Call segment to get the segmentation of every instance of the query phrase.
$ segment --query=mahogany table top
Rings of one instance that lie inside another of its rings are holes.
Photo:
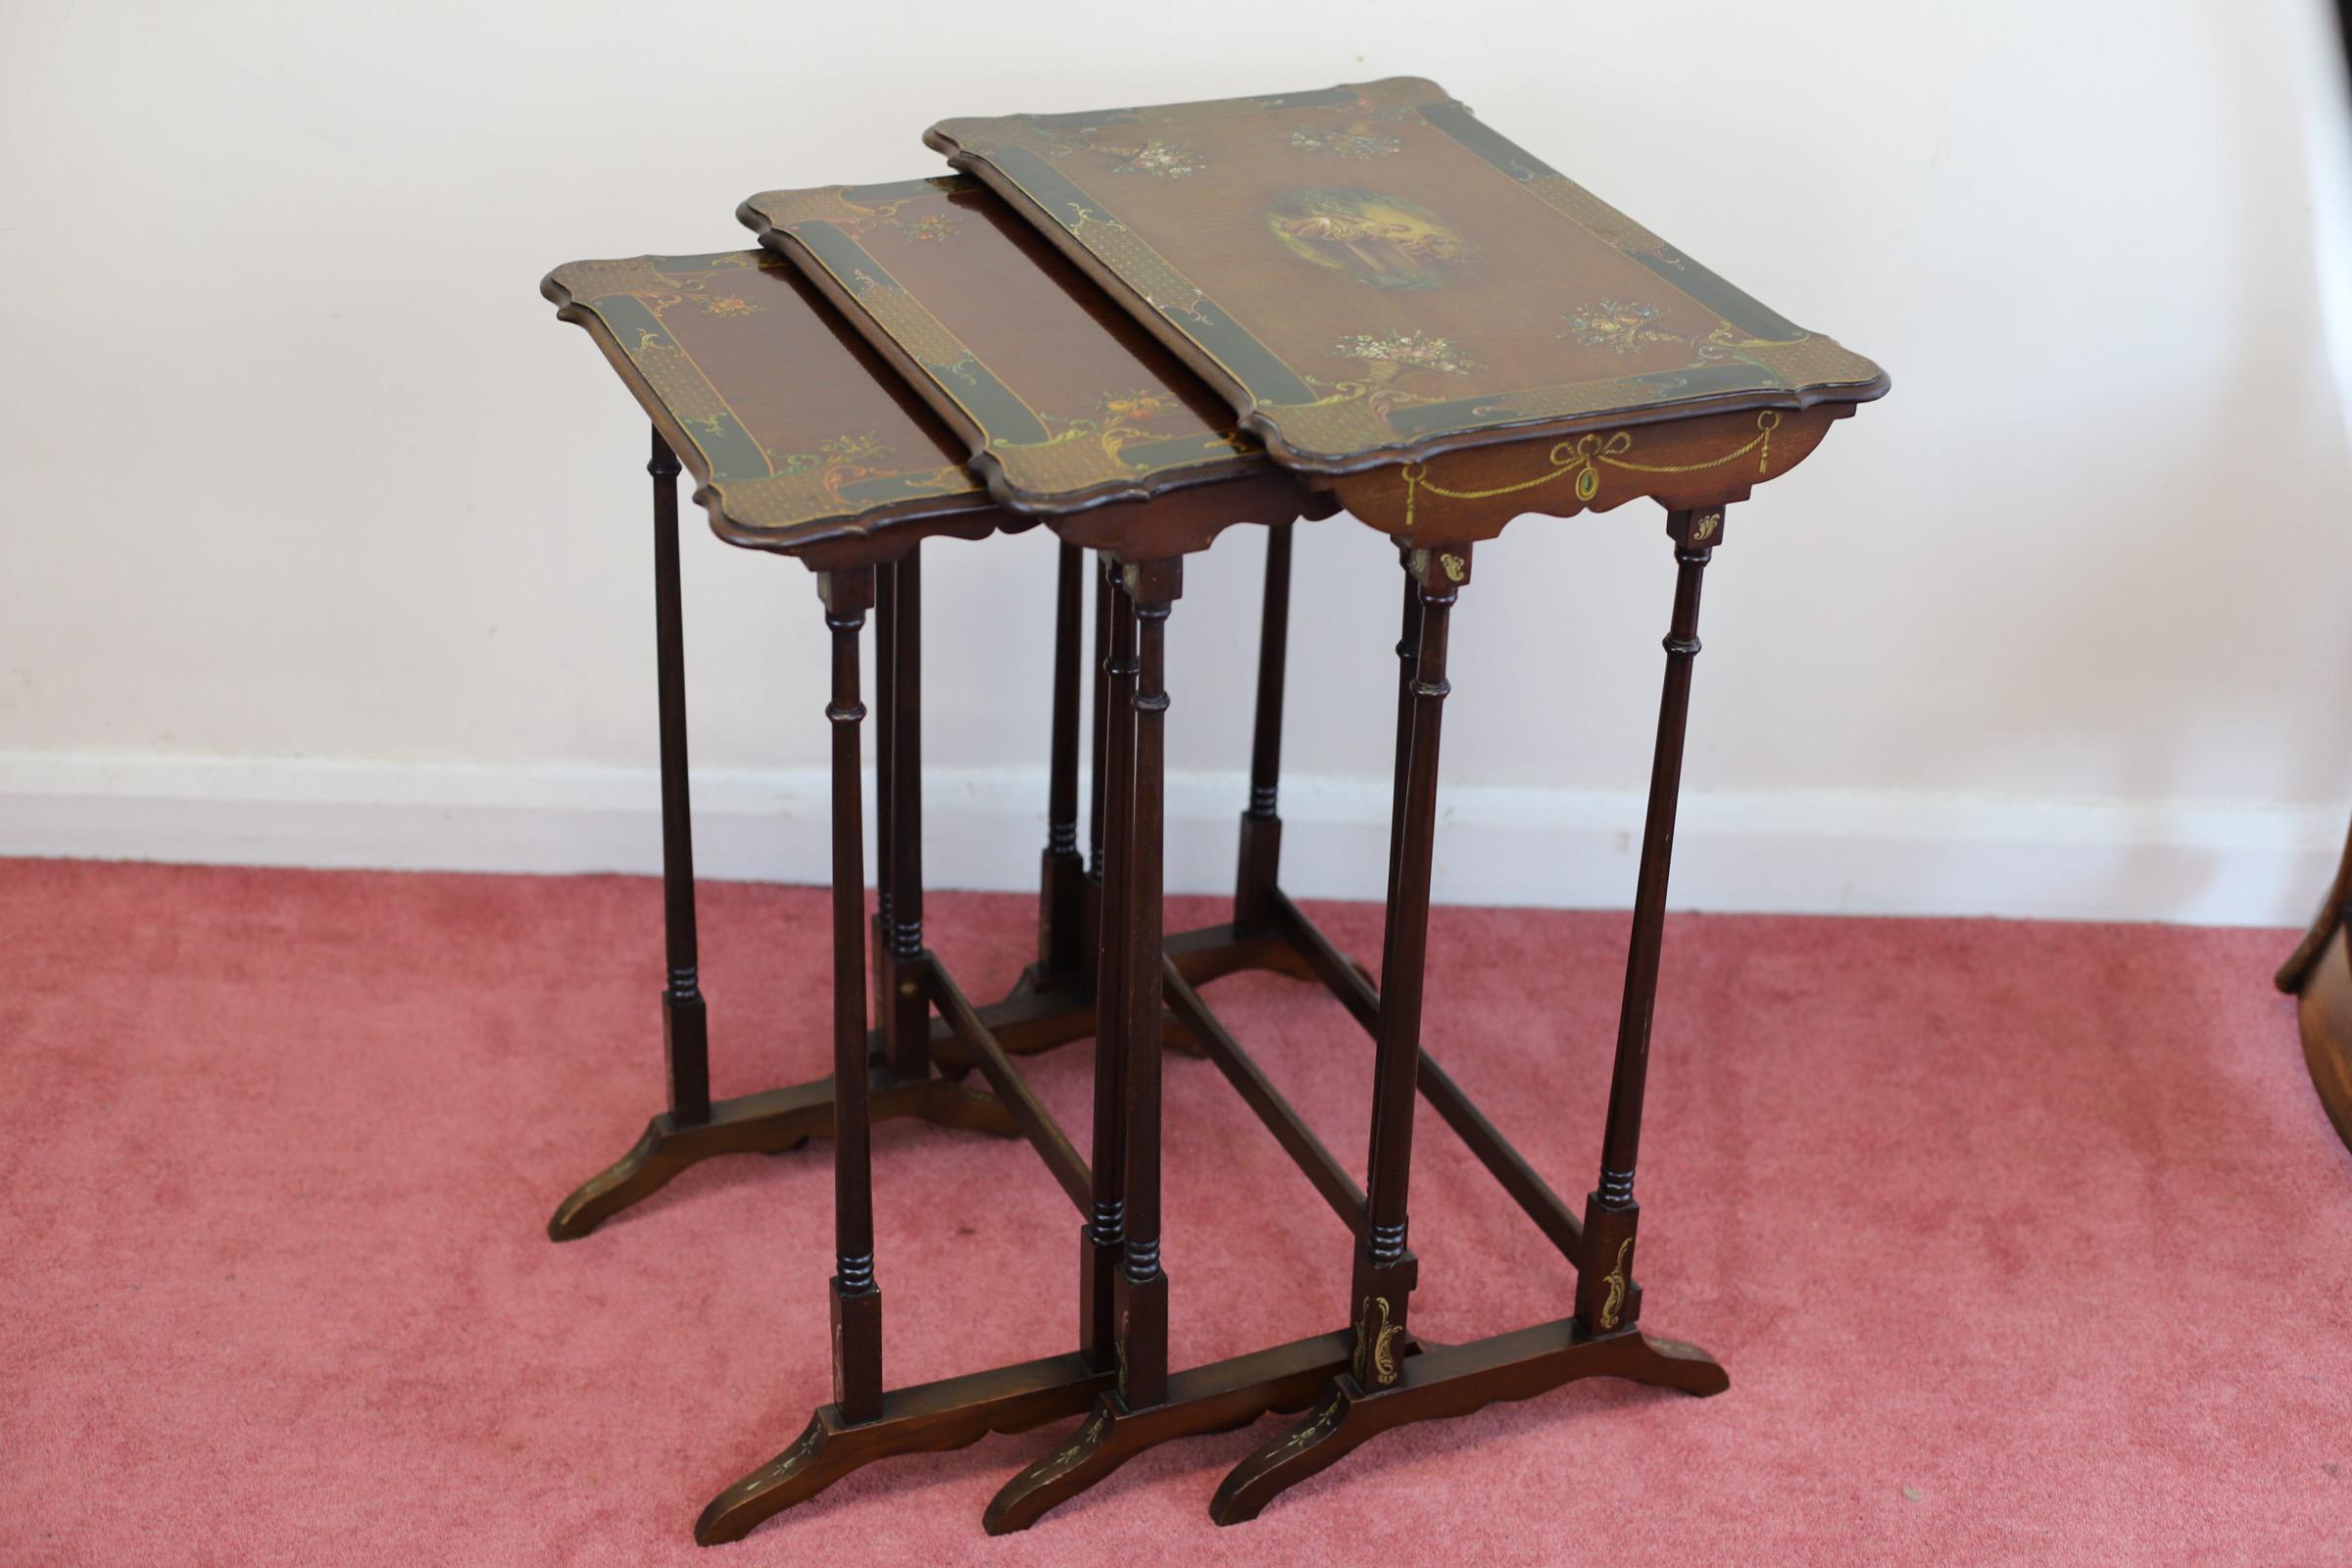
[[[1888,382],[1875,364],[1788,321],[1486,125],[1432,81],[1396,78],[1298,94],[1080,113],[943,121],[925,140],[996,190],[1210,383],[1285,466],[1332,474],[1422,461],[1446,451],[1705,415],[1854,404],[1882,395]]]
[[[735,543],[789,552],[916,519],[992,511],[993,502],[964,466],[956,439],[787,264],[757,250],[570,263],[556,269],[541,284],[561,318],[585,327],[700,486],[695,498],[710,512],[714,530]]]
[[[1059,514],[1271,468],[1263,453],[1213,392],[995,195],[972,178],[950,176],[881,185],[766,192],[744,201],[737,215],[770,248],[790,259],[963,438],[974,470],[1004,507],[1028,514]]]

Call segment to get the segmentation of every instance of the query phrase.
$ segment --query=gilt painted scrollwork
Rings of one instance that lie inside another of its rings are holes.
[[[1558,441],[1546,451],[1544,470],[1521,480],[1481,488],[1449,487],[1430,478],[1427,464],[1404,465],[1397,472],[1404,491],[1404,528],[1409,531],[1418,522],[1422,495],[1460,501],[1486,501],[1539,489],[1568,478],[1578,502],[1590,503],[1598,496],[1603,466],[1642,474],[1687,474],[1724,467],[1755,454],[1757,479],[1771,475],[1773,434],[1784,422],[1779,411],[1765,410],[1754,416],[1752,436],[1717,457],[1683,463],[1640,461],[1635,456],[1640,440],[1632,430],[1591,433]]]
[[[1393,1345],[1402,1326],[1391,1322],[1391,1303],[1386,1297],[1366,1297],[1356,1326],[1354,1371],[1358,1381],[1368,1387],[1384,1387],[1396,1381],[1397,1370]]]

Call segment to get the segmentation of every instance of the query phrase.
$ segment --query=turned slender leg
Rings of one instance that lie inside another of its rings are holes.
[[[882,1392],[881,1296],[874,1275],[865,983],[863,946],[863,854],[860,792],[860,724],[866,713],[858,693],[858,637],[876,591],[871,567],[822,574],[820,584],[832,637],[832,697],[825,713],[832,724],[832,749],[836,1275],[831,1282],[835,1400],[844,1423],[855,1424],[880,1416]]]
[[[1700,649],[1697,632],[1702,573],[1721,536],[1723,510],[1671,513],[1668,531],[1675,543],[1678,573],[1670,630],[1664,642],[1666,664],[1604,1136],[1599,1186],[1589,1196],[1576,1297],[1576,1317],[1586,1333],[1596,1336],[1634,1323],[1639,1317],[1640,1290],[1632,1281],[1639,1209],[1633,1192],[1693,662]]]
[[[676,458],[657,429],[652,439],[656,538],[656,597],[667,983],[662,997],[669,1108],[653,1116],[632,1149],[564,1197],[546,1227],[551,1241],[572,1241],[660,1190],[682,1171],[716,1153],[782,1153],[834,1131],[835,1088],[830,1078],[713,1102],[710,1093],[706,1013],[699,987],[689,799],[677,533]],[[883,1081],[868,1099],[872,1117],[916,1116],[944,1125],[1015,1136],[1019,1128],[991,1095],[929,1077],[927,1019],[914,1034],[913,1058],[921,1068],[912,1080]],[[892,768],[888,740],[894,689],[888,600],[876,610],[886,633],[876,661],[884,713],[878,791],[887,820]],[[877,1001],[895,927],[884,918],[875,925]],[[1033,1017],[1035,1009],[1015,1004],[993,1015],[1006,1022]],[[1030,1050],[1080,1031],[1054,1028]],[[882,863],[892,863],[890,833],[880,834]]]
[[[1039,970],[1042,977],[1067,977],[1083,972],[1086,964],[1086,864],[1077,843],[1077,812],[1084,554],[1082,547],[1065,543],[1058,546],[1054,665],[1053,693],[1048,844],[1041,864]]]
[[[1355,1379],[1366,1388],[1384,1387],[1397,1375],[1394,1340],[1404,1334],[1414,1267],[1406,1247],[1407,1207],[1434,841],[1442,710],[1449,688],[1446,675],[1449,617],[1467,558],[1447,555],[1441,564],[1422,551],[1407,558],[1408,601],[1399,654],[1409,645],[1414,677],[1399,686],[1399,761],[1392,821],[1392,850],[1368,1159],[1367,1227],[1357,1240],[1349,1314],[1357,1329]]]
[[[893,794],[896,783],[894,743],[897,720],[897,562],[886,562],[875,566],[874,651],[874,781],[876,867],[876,902],[872,918],[871,1009],[876,1025],[887,1033],[892,1026],[893,951],[895,926],[893,916]],[[892,1041],[885,1040],[885,1059],[897,1060]]]
[[[1096,581],[1091,738],[1092,763],[1090,782],[1090,851],[1086,904],[1088,930],[1084,949],[1091,982],[1101,977],[1095,966],[1102,949],[1101,928],[1104,915],[1103,888],[1105,869],[1104,842],[1107,788],[1107,765],[1111,704],[1111,674],[1113,608],[1119,593],[1119,570],[1114,558],[1099,554],[1101,569]]]
[[[896,584],[889,617],[891,688],[885,724],[891,736],[884,772],[890,781],[886,807],[877,799],[889,851],[883,906],[890,938],[884,984],[877,993],[886,999],[880,1017],[891,1072],[900,1079],[919,1079],[929,1074],[929,1001],[924,983],[921,751],[921,584],[919,544],[890,568]]]
[[[932,1074],[930,1052],[954,1053],[953,1040],[933,1037],[920,928],[919,747],[893,748],[890,736],[903,723],[898,666],[905,662],[919,682],[919,663],[896,651],[919,639],[919,601],[910,601],[906,616],[894,615],[896,568],[875,567],[877,810],[881,899],[873,929],[873,1016],[878,1022],[875,1055],[895,1066],[859,1083],[871,1120],[911,1115],[945,1126],[1018,1136],[1018,1124],[991,1093]],[[835,1080],[827,1078],[710,1102],[705,1089],[701,1111],[691,1121],[674,1110],[655,1115],[631,1151],[567,1196],[548,1224],[551,1240],[573,1240],[659,1190],[686,1168],[718,1153],[785,1153],[835,1131]],[[683,710],[664,708],[677,715],[677,748],[664,747],[665,834],[665,889],[670,916],[672,985],[694,973],[691,856],[685,835]],[[1012,1051],[1033,1051],[1085,1032],[1075,1002],[1057,1006],[1020,996],[985,1012]],[[700,1070],[704,1057],[700,998],[687,1013],[665,1004],[666,1013],[691,1022],[693,1052],[682,1056],[672,1027],[673,1107],[678,1102],[676,1063],[688,1059]],[[894,884],[902,879],[915,891],[896,902],[912,913],[904,923],[894,917]],[[894,838],[916,836],[917,853],[904,863],[894,853]],[[892,826],[900,812],[912,816],[911,833]],[[910,1072],[894,1068],[902,1054]],[[664,675],[665,702],[673,685]]]
[[[1099,1024],[1094,1162],[1096,1221],[1084,1238],[1087,1349],[1110,1346],[1116,1380],[1070,1442],[1006,1483],[984,1513],[984,1528],[997,1536],[1025,1528],[1054,1505],[1103,1478],[1136,1452],[1174,1436],[1244,1423],[1286,1398],[1296,1408],[1327,1375],[1314,1344],[1289,1347],[1216,1370],[1186,1397],[1172,1400],[1168,1357],[1168,1282],[1160,1262],[1160,1137],[1163,956],[1165,624],[1181,588],[1181,560],[1133,564],[1108,583],[1112,597],[1106,756],[1106,864],[1097,989]],[[1106,1325],[1102,1312],[1102,1265],[1115,1257]],[[1111,1247],[1112,1223],[1123,1223],[1123,1248]],[[1123,1172],[1117,1192],[1110,1192],[1110,1171]]]
[[[1413,551],[1404,545],[1397,551],[1402,571],[1402,600],[1399,636],[1395,648],[1397,661],[1396,706],[1393,754],[1392,814],[1384,909],[1395,909],[1400,855],[1402,849],[1407,779],[1411,751],[1414,695],[1412,690],[1416,674],[1421,621],[1420,588],[1412,572]],[[1386,960],[1390,927],[1384,926],[1384,965]],[[1369,975],[1356,960],[1349,959],[1359,971]]]
[[[1420,587],[1411,572],[1411,549],[1399,548],[1399,563],[1403,569],[1400,631],[1395,650],[1398,662],[1393,761],[1392,825],[1384,908],[1395,907],[1398,860],[1402,843],[1407,775],[1411,755],[1413,693],[1421,624]],[[1387,937],[1384,925],[1384,957]]]
[[[1029,1467],[998,1493],[983,1521],[993,1535],[1018,1530],[1154,1443],[1245,1423],[1266,1410],[1298,1408],[1320,1387],[1336,1401],[1358,1388],[1389,1389],[1411,1348],[1403,1322],[1413,1264],[1403,1246],[1405,1182],[1418,1044],[1419,991],[1433,849],[1439,705],[1445,696],[1446,616],[1466,570],[1466,554],[1446,556],[1442,567],[1416,553],[1422,633],[1411,695],[1411,755],[1403,788],[1390,922],[1388,988],[1380,1004],[1369,1236],[1359,1241],[1354,1281],[1365,1307],[1351,1330],[1170,1378],[1167,1362],[1167,1281],[1159,1261],[1159,993],[1143,966],[1159,964],[1164,757],[1164,623],[1181,587],[1177,562],[1131,567],[1128,582],[1139,623],[1134,821],[1125,903],[1131,912],[1128,1033],[1127,1248],[1118,1283],[1117,1382],[1067,1445]],[[1271,1494],[1328,1464],[1393,1419],[1385,1411],[1349,1427],[1346,1405],[1329,1402],[1299,1433],[1244,1463],[1218,1494],[1219,1522],[1253,1516]]]
[[[653,477],[655,527],[659,734],[662,816],[664,918],[667,977],[662,999],[664,1047],[670,1118],[677,1125],[701,1124],[710,1118],[707,1013],[700,991],[691,822],[676,479],[682,466],[657,428],[647,468]]]
[[[1115,1295],[1126,1240],[1126,1103],[1129,1061],[1127,997],[1130,972],[1127,960],[1131,902],[1127,895],[1133,816],[1137,622],[1134,604],[1113,576],[1103,584],[1105,657],[1102,663],[1107,724],[1099,725],[1098,774],[1108,773],[1102,831],[1114,849],[1105,865],[1099,835],[1096,866],[1102,872],[1096,994],[1097,1032],[1092,1143],[1093,1215],[1081,1234],[1081,1344],[1099,1366],[1110,1366],[1118,1337]]]
[[[1160,1262],[1160,1177],[1162,903],[1164,800],[1165,626],[1181,589],[1181,559],[1129,565],[1125,583],[1137,624],[1138,670],[1132,701],[1135,726],[1130,868],[1124,891],[1128,923],[1122,999],[1128,1022],[1123,1046],[1127,1124],[1125,1258],[1117,1283],[1118,1397],[1130,1409],[1161,1403],[1167,1389],[1167,1280]]]
[[[1286,522],[1268,527],[1250,798],[1241,825],[1234,920],[1241,928],[1257,929],[1272,925],[1277,918],[1272,896],[1278,884],[1282,823],[1277,811],[1294,524]]]
[[[1400,1420],[1413,1419],[1394,1399],[1431,1353],[1416,1353],[1405,1320],[1414,1263],[1405,1247],[1407,1187],[1434,836],[1439,746],[1449,612],[1468,568],[1466,549],[1439,556],[1416,550],[1407,559],[1414,598],[1407,614],[1407,641],[1416,645],[1407,696],[1405,761],[1397,794],[1384,979],[1377,1016],[1375,1090],[1365,1230],[1359,1234],[1351,1284],[1350,1330],[1333,1337],[1348,1359],[1334,1367],[1322,1402],[1303,1425],[1243,1461],[1219,1489],[1210,1513],[1221,1524],[1254,1517],[1269,1499]],[[1038,1510],[1016,1488],[1048,1496],[1073,1473],[1100,1476],[1135,1447],[1140,1436],[1123,1431],[1129,1413],[1128,1400],[1112,1396],[1100,1404],[1075,1444],[1033,1469],[992,1504],[990,1528],[1017,1503]],[[1137,1253],[1143,1159],[1131,1146],[1129,1254]],[[1154,690],[1154,650],[1148,634],[1143,654],[1145,693]],[[1139,746],[1139,778],[1149,785],[1155,757]],[[1125,1344],[1121,1373],[1131,1372],[1139,1347],[1131,1337]],[[1136,861],[1143,867],[1151,849],[1139,824]],[[1190,1424],[1201,1431],[1215,1406],[1205,1403]],[[1252,1410],[1285,1407],[1261,1398]],[[1139,1108],[1148,1097],[1130,1092]]]

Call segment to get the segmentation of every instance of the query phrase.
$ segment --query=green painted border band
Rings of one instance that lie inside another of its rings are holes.
[[[1661,402],[1745,391],[1782,389],[1786,382],[1763,368],[1747,364],[1726,364],[1641,375],[1605,385],[1625,388],[1627,402],[1583,411],[1594,418],[1652,407]],[[1457,399],[1446,402],[1398,407],[1386,415],[1386,423],[1407,439],[1428,434],[1484,428],[1542,419],[1544,414],[1514,412],[1513,405],[1524,393]],[[1475,423],[1455,422],[1476,415]]]
[[[870,284],[906,292],[890,271],[841,227],[829,221],[808,220],[783,224],[783,229],[793,235],[825,266],[826,270],[844,289],[855,293]]]
[[[904,343],[900,345],[936,383],[969,413],[990,444],[1032,444],[1047,441],[1050,433],[1034,412],[935,317],[931,318],[941,336],[963,351],[960,360],[944,365],[922,359]],[[811,220],[783,225],[862,307],[871,291],[888,289],[902,296],[910,308],[930,314],[862,245],[835,223]],[[888,333],[891,325],[886,318],[869,310],[868,315]]]
[[[1566,177],[1544,162],[1479,120],[1459,101],[1447,100],[1420,105],[1417,111],[1424,121],[1513,179],[1525,183],[1542,176]]]
[[[1236,457],[1238,452],[1229,442],[1214,435],[1204,435],[1144,442],[1133,442],[1119,449],[1120,461],[1155,469],[1202,460]]]
[[[880,505],[920,496],[934,496],[941,493],[931,474],[896,474],[859,480],[840,486],[835,493],[845,502],[860,506]],[[969,493],[978,493],[979,488],[975,483]]]
[[[770,477],[774,468],[762,448],[731,414],[723,412],[705,421],[678,421],[702,454],[712,483]],[[597,297],[588,302],[634,365],[648,343],[641,333],[652,333],[653,345],[676,352],[701,375],[715,401],[724,401],[684,348],[668,333],[653,311],[636,295],[622,294]]]
[[[1784,342],[1803,340],[1813,335],[1702,266],[1668,245],[1656,253],[1634,251],[1626,252],[1679,291],[1711,310],[1749,337],[1765,341]]]
[[[1675,248],[1662,244],[1657,252],[1620,246],[1621,252],[1643,266],[1679,292],[1698,303],[1750,337],[1767,341],[1797,341],[1812,335]],[[1568,178],[1536,156],[1475,118],[1465,106],[1451,100],[1421,106],[1419,113],[1426,122],[1518,183],[1526,184],[1540,177]]]
[[[649,255],[640,259],[655,270],[665,274],[682,271],[725,272],[758,270],[763,252],[736,250],[723,252],[682,256]]]
[[[972,177],[958,172],[877,184],[840,187],[838,195],[845,204],[863,205],[869,201],[887,202],[904,200],[929,194],[953,195],[982,188]]]
[[[1299,404],[1315,402],[1316,393],[1262,341],[1238,324],[1207,294],[1198,292],[1180,311],[1162,302],[1149,301],[1153,310],[1210,355],[1260,404]],[[1087,217],[1118,223],[1118,220],[1042,158],[1026,149],[1008,148],[991,155],[991,161],[1061,224],[1085,243],[1082,222]]]

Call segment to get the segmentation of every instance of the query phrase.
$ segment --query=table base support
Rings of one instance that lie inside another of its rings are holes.
[[[843,1422],[837,1405],[818,1407],[801,1436],[774,1459],[721,1492],[703,1511],[694,1530],[698,1544],[710,1545],[739,1540],[769,1517],[817,1494],[844,1476],[873,1461],[901,1454],[947,1451],[966,1446],[992,1433],[1023,1431],[1081,1411],[1112,1383],[1114,1374],[1094,1368],[1084,1354],[1075,1352],[884,1393],[881,1416],[855,1426]]]
[[[1018,1474],[999,1492],[984,1513],[984,1528],[993,1536],[1024,1530],[1053,1508],[1101,1482],[1135,1455],[1171,1440],[1243,1428],[1268,1412],[1291,1412],[1307,1408],[1348,1363],[1353,1335],[1344,1330],[1172,1374],[1165,1402],[1143,1409],[1128,1410],[1115,1392],[1106,1389],[1071,1441]]]
[[[1308,1418],[1295,1430],[1243,1460],[1220,1486],[1209,1508],[1213,1521],[1224,1526],[1252,1519],[1279,1494],[1328,1467],[1380,1433],[1414,1422],[1466,1415],[1493,1403],[1530,1398],[1583,1378],[1604,1376],[1674,1389],[1704,1397],[1730,1387],[1726,1371],[1699,1348],[1630,1329],[1587,1339],[1572,1317],[1461,1345],[1430,1348],[1398,1364],[1395,1384],[1367,1392],[1350,1371],[1343,1370]]]
[[[1397,1384],[1367,1396],[1352,1381],[1356,1330],[1346,1329],[1173,1374],[1160,1403],[1131,1410],[1116,1397],[1116,1370],[1086,1350],[884,1393],[878,1418],[851,1424],[829,1403],[780,1455],[723,1492],[703,1513],[696,1536],[705,1544],[733,1540],[862,1465],[898,1454],[957,1448],[988,1435],[1088,1414],[1069,1442],[1005,1485],[984,1518],[992,1535],[1019,1531],[1159,1443],[1242,1427],[1269,1412],[1297,1412],[1325,1399],[1301,1431],[1245,1464],[1219,1494],[1220,1523],[1250,1517],[1265,1501],[1388,1427],[1532,1396],[1580,1377],[1608,1375],[1714,1394],[1729,1385],[1722,1369],[1695,1348],[1627,1330],[1588,1341],[1569,1320],[1457,1347],[1423,1347],[1407,1334],[1383,1344],[1402,1370]],[[1321,982],[1369,1029],[1378,1021],[1379,996],[1369,977],[1277,889],[1269,895],[1270,927],[1220,924],[1168,937],[1162,946],[1172,1006],[1163,1019],[1164,1044],[1209,1057],[1244,1090],[1242,1097],[1352,1228],[1363,1225],[1361,1192],[1325,1170],[1329,1155],[1200,998],[1197,988],[1240,970],[1264,970]],[[1033,967],[1002,1002],[972,1009],[942,971],[932,973],[931,1074],[902,1079],[887,1064],[878,1031],[868,1039],[872,1116],[920,1116],[947,1126],[1059,1143],[1050,1128],[1024,1128],[1012,1102],[963,1079],[975,1065],[1020,1091],[1007,1060],[1094,1034],[1098,1018],[1082,981],[1044,979]],[[576,1238],[712,1153],[779,1152],[833,1131],[831,1079],[714,1102],[709,1121],[679,1126],[668,1113],[656,1116],[636,1150],[566,1200],[549,1228],[555,1240]],[[1435,1062],[1425,1060],[1419,1087],[1565,1255],[1581,1253],[1579,1222]],[[995,1046],[990,1062],[977,1062],[971,1041]]]
[[[714,1102],[709,1120],[680,1125],[668,1111],[655,1115],[631,1151],[566,1197],[546,1227],[551,1241],[563,1242],[585,1236],[608,1218],[653,1195],[689,1167],[718,1153],[789,1153],[814,1137],[830,1137],[834,1124],[834,1082],[829,1078]],[[873,1120],[914,1116],[943,1126],[1017,1138],[1021,1132],[1002,1103],[989,1092],[937,1077],[902,1080],[877,1060],[869,1079]]]
[[[669,1111],[655,1115],[634,1147],[564,1199],[547,1225],[549,1239],[560,1242],[584,1237],[612,1216],[650,1197],[690,1166],[717,1154],[788,1152],[832,1132],[833,1097],[829,1078],[713,1102],[708,1120],[680,1124]],[[939,1076],[907,1080],[879,1069],[870,1082],[874,1119],[913,1116],[952,1128],[1019,1138],[1020,1130],[995,1096],[982,1087],[960,1085],[974,1063],[943,1018],[930,1022],[930,1047]],[[1092,992],[1082,977],[1047,977],[1034,965],[1002,1001],[978,1009],[980,1019],[1008,1055],[1034,1054],[1094,1034],[1096,1021]],[[1242,970],[1263,969],[1308,979],[1308,963],[1275,932],[1245,932],[1227,922],[1175,936],[1166,944],[1170,957],[1194,985]],[[1202,1050],[1180,1018],[1165,1021],[1166,1044],[1190,1055]],[[871,1034],[869,1055],[882,1057],[881,1033]]]

